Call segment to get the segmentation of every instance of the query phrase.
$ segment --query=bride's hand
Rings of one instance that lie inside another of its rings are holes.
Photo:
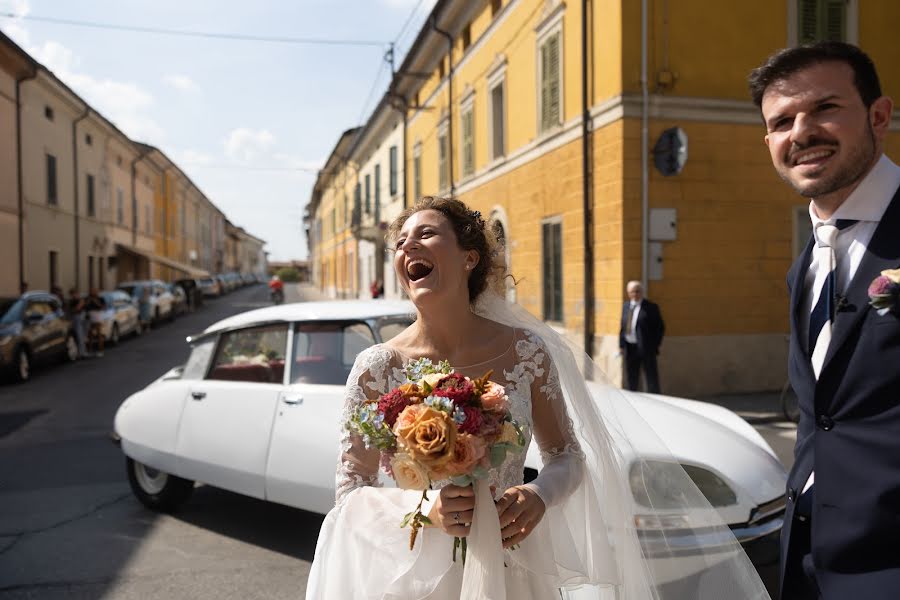
[[[428,516],[434,525],[440,528],[449,535],[457,537],[465,537],[469,535],[471,522],[473,518],[475,503],[475,493],[471,486],[462,487],[453,485],[443,487]]]
[[[543,517],[546,508],[542,499],[532,490],[526,487],[513,487],[508,489],[496,503],[501,529],[501,536],[504,549],[520,543],[527,538]]]

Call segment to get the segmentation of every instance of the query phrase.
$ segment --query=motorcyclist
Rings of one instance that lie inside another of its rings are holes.
[[[270,291],[270,295],[273,301],[279,304],[284,301],[284,283],[278,275],[274,275],[269,282]]]

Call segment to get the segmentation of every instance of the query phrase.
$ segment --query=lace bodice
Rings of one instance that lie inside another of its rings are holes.
[[[479,377],[493,369],[491,379],[505,388],[510,401],[510,410],[515,420],[525,428],[526,448],[534,435],[546,466],[565,457],[580,461],[583,457],[574,435],[571,420],[566,416],[557,373],[540,339],[529,330],[516,329],[510,347],[501,355],[489,361],[455,369],[470,378]],[[342,424],[348,421],[352,412],[359,404],[377,399],[381,395],[406,382],[403,366],[412,359],[383,343],[365,350],[358,356],[348,379],[342,416]],[[379,452],[376,448],[367,448],[359,437],[342,428],[340,457],[336,478],[336,499],[338,504],[352,491],[361,486],[378,486]],[[523,483],[526,452],[509,454],[504,464],[490,472],[490,481],[499,497],[506,489]],[[533,486],[547,504],[553,494],[546,486]],[[552,487],[557,488],[570,488],[572,484],[556,481]],[[449,481],[433,482],[433,488],[443,487]],[[568,466],[562,471],[571,472],[572,468]]]

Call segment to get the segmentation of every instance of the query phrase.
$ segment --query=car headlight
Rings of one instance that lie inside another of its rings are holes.
[[[714,473],[701,467],[663,461],[643,460],[632,464],[629,475],[630,485],[634,499],[640,505],[659,510],[668,510],[684,507],[703,507],[703,502],[697,497],[692,498],[691,490],[685,489],[684,474],[686,473],[711,505],[717,507],[733,505],[737,502],[736,494],[723,480]]]

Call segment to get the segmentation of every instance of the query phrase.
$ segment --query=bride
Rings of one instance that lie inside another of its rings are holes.
[[[408,530],[399,528],[404,515],[417,506],[421,493],[379,486],[379,452],[343,428],[336,482],[336,503],[323,522],[307,587],[306,600],[363,599],[559,599],[581,585],[580,598],[659,599],[680,598],[769,598],[745,554],[683,471],[672,480],[667,502],[675,496],[693,527],[718,534],[715,552],[696,548],[689,563],[676,561],[683,549],[671,549],[671,556],[644,557],[635,525],[635,489],[642,481],[631,481],[620,452],[622,441],[614,441],[610,431],[619,431],[619,421],[636,415],[614,388],[606,386],[604,399],[591,395],[571,350],[559,335],[521,309],[508,305],[493,290],[504,275],[495,242],[480,215],[456,199],[425,197],[393,221],[387,237],[394,251],[394,267],[401,285],[416,307],[417,321],[389,342],[374,346],[359,354],[347,382],[343,422],[358,404],[371,401],[405,382],[404,365],[415,359],[447,360],[454,369],[473,379],[493,370],[491,380],[505,387],[514,419],[525,426],[527,447],[533,432],[544,466],[533,481],[524,483],[525,453],[511,454],[505,463],[489,474],[501,539],[487,542],[497,560],[475,584],[461,561],[453,561],[453,538],[478,535],[474,517],[476,495],[473,489],[435,481],[421,510],[433,523],[421,531],[414,550],[409,549]],[[680,586],[662,585],[661,564],[670,582],[673,569],[686,569]]]

